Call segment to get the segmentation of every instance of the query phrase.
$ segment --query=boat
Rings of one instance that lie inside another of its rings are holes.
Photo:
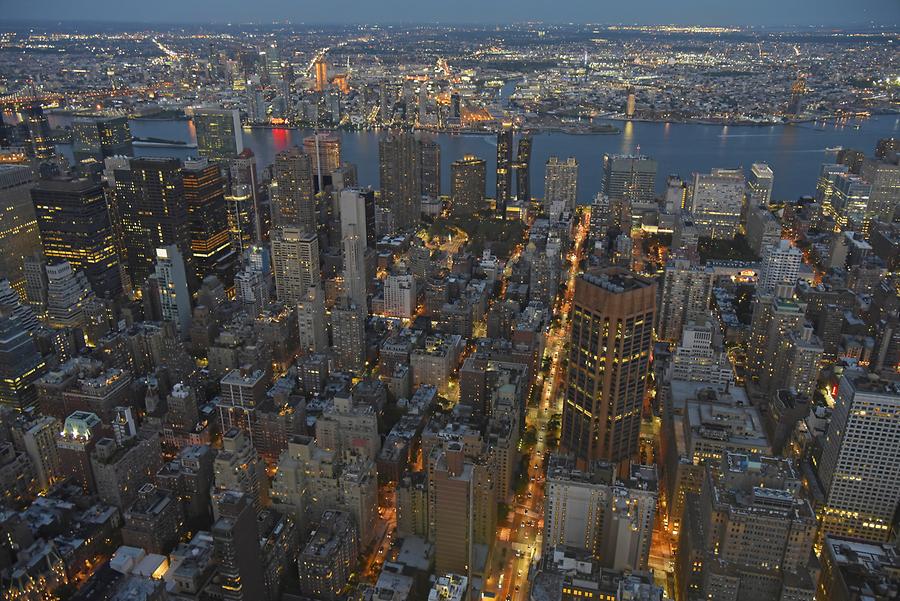
[[[839,152],[844,149],[843,148],[842,146],[837,146],[833,147],[829,147],[825,149],[825,152],[831,153],[835,153]]]

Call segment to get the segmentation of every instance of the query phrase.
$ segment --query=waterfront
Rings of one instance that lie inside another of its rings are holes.
[[[534,136],[532,163],[532,188],[535,198],[543,196],[543,166],[549,156],[575,156],[580,163],[578,201],[588,203],[601,186],[601,161],[604,153],[633,153],[639,151],[658,160],[657,188],[663,190],[666,175],[675,173],[689,179],[693,172],[704,172],[714,167],[742,167],[747,171],[753,162],[767,162],[775,172],[774,198],[783,200],[813,193],[820,164],[835,156],[825,150],[840,146],[858,149],[870,155],[878,139],[900,135],[900,115],[881,115],[859,122],[762,126],[730,126],[640,122],[615,123],[623,130],[621,135],[542,133]],[[442,191],[449,193],[450,163],[469,152],[487,160],[488,172],[487,193],[492,196],[494,187],[495,144],[493,136],[474,134],[434,134],[442,148]],[[357,164],[361,185],[378,187],[378,140],[386,131],[341,131],[344,160]],[[276,153],[302,142],[308,130],[254,128],[243,131],[245,146],[254,151],[261,168],[271,163]],[[140,119],[131,121],[133,135],[195,142],[190,121]],[[192,153],[188,149],[173,147],[136,147],[137,156],[175,156],[183,158]]]

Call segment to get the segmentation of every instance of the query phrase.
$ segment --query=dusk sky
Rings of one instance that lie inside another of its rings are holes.
[[[537,20],[559,23],[571,22],[620,23],[667,23],[719,25],[826,25],[897,24],[900,20],[900,0],[758,0],[738,2],[731,0],[643,0],[638,2],[602,0],[565,0],[558,2],[543,0],[458,0],[448,1],[426,0],[334,0],[323,2],[304,0],[259,0],[238,2],[230,0],[49,0],[35,3],[18,3],[10,15],[10,3],[0,14],[5,18],[45,20],[50,16],[57,20],[193,23],[267,23],[276,20],[289,20],[296,23],[386,23],[409,22],[475,23],[501,23]]]

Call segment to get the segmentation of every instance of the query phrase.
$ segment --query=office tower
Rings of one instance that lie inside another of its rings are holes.
[[[314,60],[315,82],[315,90],[322,93],[328,85],[328,67],[324,55],[320,55]]]
[[[465,157],[453,162],[451,166],[451,212],[457,215],[468,216],[483,210],[485,203],[485,189],[486,165],[485,161],[473,155],[466,155]]]
[[[788,286],[776,286],[774,293],[758,295],[754,301],[749,334],[747,366],[750,372],[762,388],[766,389],[783,384],[776,379],[779,345],[787,338],[788,334],[801,326],[805,320],[805,304],[796,302],[791,296],[792,288]]]
[[[770,380],[768,390],[773,393],[775,388],[782,388],[793,391],[805,398],[812,399],[817,387],[819,373],[824,351],[821,341],[813,332],[813,326],[806,323],[788,334],[787,338],[781,341],[778,351],[775,376]]]
[[[57,439],[57,450],[60,460],[60,470],[62,474],[71,475],[75,484],[79,485],[86,494],[95,494],[96,488],[91,466],[90,455],[101,436],[102,424],[100,418],[95,414],[84,411],[76,411],[65,418],[64,425]]]
[[[888,541],[891,536],[891,527],[900,497],[900,447],[896,442],[900,433],[900,420],[896,419],[900,406],[900,391],[896,384],[858,370],[846,370],[839,384],[834,411],[829,426],[819,467],[819,476],[826,493],[826,500],[822,515],[821,535],[853,538],[875,543]]]
[[[849,169],[846,165],[840,164],[822,164],[816,186],[816,201],[825,216],[835,217],[834,209],[832,199],[835,189],[835,182],[838,175],[849,173]]]
[[[246,495],[248,502],[259,512],[269,503],[268,480],[265,471],[265,464],[258,454],[249,436],[235,426],[226,430],[222,438],[222,449],[215,457],[213,466],[215,475],[215,488],[216,492],[237,491]]]
[[[152,272],[156,257],[156,249],[175,244],[187,262],[192,265],[190,223],[180,163],[177,159],[163,158],[141,158],[128,160],[127,167],[113,169],[115,185],[111,215],[118,217],[122,240],[122,258],[131,284],[138,289]]]
[[[836,219],[837,225],[843,230],[853,230],[867,233],[870,221],[869,206],[871,191],[871,184],[857,175],[842,173],[835,176],[833,182],[833,192],[831,196],[831,203]]]
[[[30,189],[35,185],[31,168],[24,165],[0,165],[0,221],[0,246],[4,250],[0,255],[0,275],[7,278],[20,295],[25,295],[25,284],[23,266],[24,258],[40,252],[41,244],[35,212],[30,195]]]
[[[19,322],[27,331],[32,332],[38,329],[40,324],[34,311],[29,305],[23,303],[18,293],[12,289],[8,279],[4,278],[0,280],[0,310]]]
[[[693,220],[701,235],[717,239],[733,239],[739,228],[745,188],[745,182],[742,170],[714,168],[710,174],[695,173],[691,206]]]
[[[415,314],[417,307],[417,294],[415,278],[412,274],[389,274],[384,281],[384,315],[409,319]]]
[[[435,198],[441,197],[441,148],[438,142],[432,139],[422,139],[419,143],[421,156],[420,160],[421,168],[421,195]]]
[[[91,453],[91,468],[95,482],[97,495],[102,501],[123,510],[135,501],[142,486],[153,479],[161,466],[161,449],[159,436],[154,432],[148,437],[136,437],[120,442],[112,438],[102,438],[98,440]]]
[[[28,137],[26,145],[33,157],[39,161],[44,161],[52,159],[55,153],[55,148],[50,129],[48,120],[42,108],[38,103],[22,110],[23,119]]]
[[[623,229],[630,229],[631,217],[634,209],[648,208],[654,204],[656,192],[655,183],[657,167],[656,161],[645,156],[629,155],[615,155],[603,154],[603,182],[602,191],[609,199],[615,225]]]
[[[248,147],[242,151],[237,157],[229,161],[229,192],[226,196],[226,200],[230,233],[233,248],[240,253],[253,242],[259,243],[263,239],[262,230],[262,220],[258,197],[258,187],[259,181],[255,156]]]
[[[317,223],[314,178],[311,157],[295,147],[278,154],[275,159],[273,181],[270,188],[272,219],[272,227],[285,226],[298,227],[305,233],[317,233]]]
[[[543,548],[545,554],[554,547],[562,545],[588,551],[607,569],[646,570],[657,503],[658,480],[655,467],[633,465],[626,481],[617,481],[615,465],[596,461],[585,471],[577,469],[574,458],[562,455],[551,455],[547,472]]]
[[[356,306],[364,309],[367,305],[367,279],[365,260],[367,242],[372,224],[370,220],[368,199],[365,193],[355,189],[346,189],[341,192],[339,202],[341,221],[341,229],[345,291]]]
[[[816,517],[808,501],[801,496],[801,480],[790,461],[786,459],[726,452],[720,463],[710,465],[703,476],[699,494],[688,495],[676,565],[679,599],[812,599],[815,592],[815,581],[811,578],[818,563],[810,556],[817,526]]]
[[[329,349],[327,331],[327,326],[324,301],[324,291],[317,286],[308,288],[306,296],[297,303],[297,313],[299,332],[299,343],[302,352],[307,354],[324,353]]]
[[[505,220],[506,208],[511,197],[512,186],[513,131],[510,124],[503,124],[497,134],[496,192],[495,198],[496,213]]]
[[[564,210],[573,210],[577,202],[578,163],[574,157],[570,157],[563,162],[557,156],[551,156],[545,166],[544,212],[557,219]]]
[[[868,216],[872,219],[889,222],[893,221],[897,213],[897,208],[900,204],[900,163],[885,160],[865,159],[861,169],[861,177],[871,185],[867,210]]]
[[[389,134],[379,141],[380,182],[382,201],[389,207],[394,220],[394,227],[398,230],[405,230],[418,226],[420,214],[422,171],[420,146],[413,133],[402,132]]]
[[[329,510],[323,513],[321,521],[299,555],[298,562],[300,589],[303,594],[318,599],[333,601],[339,599],[344,588],[355,568],[359,558],[359,547],[356,528],[352,516],[344,511]]]
[[[22,410],[34,404],[37,398],[35,383],[44,373],[46,366],[33,340],[32,335],[19,320],[14,317],[3,308],[0,312],[0,404],[18,410]]]
[[[670,361],[666,375],[668,379],[689,382],[702,382],[708,384],[718,390],[726,390],[734,384],[735,377],[733,367],[724,346],[718,324],[708,314],[695,321],[689,321],[684,324],[680,341]]]
[[[224,601],[253,601],[267,598],[262,559],[260,552],[259,530],[257,517],[258,511],[251,496],[230,489],[216,498],[218,518],[212,528],[212,533],[216,563],[216,570],[221,581],[217,592]]]
[[[276,227],[271,233],[272,263],[277,301],[292,306],[304,298],[309,288],[318,286],[320,282],[318,238],[314,233],[308,233],[297,227]]]
[[[466,456],[463,441],[453,440],[433,448],[428,459],[430,479],[429,484],[430,508],[429,515],[433,522],[435,553],[435,570],[439,573],[452,572],[470,575],[475,568],[477,546],[487,546],[489,550],[495,536],[496,520],[496,493],[491,471],[487,462],[480,458],[471,459]]]
[[[24,413],[18,416],[10,425],[10,432],[14,446],[28,457],[32,465],[38,490],[45,492],[60,479],[61,475],[59,455],[56,443],[56,437],[61,430],[63,424],[54,417]]]
[[[137,499],[123,514],[122,540],[123,544],[140,548],[149,553],[167,555],[177,544],[181,533],[182,513],[178,499],[168,492],[160,489],[151,483],[146,483],[138,491]]]
[[[782,234],[782,225],[778,218],[764,206],[751,206],[747,208],[746,223],[746,237],[748,245],[756,254],[761,256],[767,247],[779,244]]]
[[[233,159],[239,156],[244,150],[240,118],[240,112],[236,109],[226,109],[215,107],[205,107],[201,106],[189,110],[196,133],[197,145],[200,155],[213,161]]]
[[[126,117],[111,117],[93,116],[91,117],[77,117],[72,121],[73,154],[76,161],[90,160],[102,161],[106,158],[114,156],[133,156],[132,137]]]
[[[83,328],[87,323],[85,312],[86,305],[93,297],[93,293],[84,272],[74,271],[68,262],[63,262],[46,266],[48,282],[47,324],[54,328]]]
[[[516,186],[516,200],[527,203],[531,201],[530,168],[532,148],[532,139],[529,134],[524,134],[518,141],[516,160],[513,166],[514,167]]]
[[[656,284],[619,268],[611,268],[585,274],[576,279],[570,353],[566,382],[560,448],[576,457],[580,465],[588,465],[596,459],[617,462],[628,460],[637,452],[642,409],[646,387],[656,302]]]
[[[681,338],[683,325],[691,321],[697,321],[709,315],[709,305],[714,275],[712,269],[685,258],[675,257],[666,262],[659,312],[658,333],[659,339],[674,342]]]
[[[303,150],[311,159],[313,174],[317,179],[317,189],[321,191],[324,187],[323,177],[331,178],[331,174],[341,167],[341,139],[336,135],[330,134],[314,134],[303,139]]]
[[[45,262],[40,252],[24,258],[23,270],[25,275],[25,295],[19,297],[35,310],[42,313],[46,307],[47,282],[46,277]]]
[[[205,159],[185,161],[183,171],[183,185],[190,223],[191,248],[197,281],[201,281],[208,276],[217,275],[227,287],[231,287],[231,264],[236,260],[230,242],[227,208],[224,193],[224,184],[219,167]]]
[[[365,324],[367,315],[365,308],[357,305],[348,297],[340,297],[331,311],[332,343],[335,355],[335,362],[339,369],[355,372],[361,372],[365,364]]]
[[[188,335],[191,318],[191,297],[188,286],[184,260],[177,246],[172,245],[157,249],[157,258],[155,275],[158,281],[160,309],[163,320],[175,323],[179,333],[183,337]]]
[[[86,179],[55,179],[41,181],[30,191],[40,231],[44,257],[50,262],[67,261],[76,269],[84,272],[96,295],[109,299],[116,298],[122,291],[121,277],[115,239],[103,187]]]
[[[796,284],[803,256],[802,252],[787,240],[780,240],[777,245],[770,246],[763,251],[762,265],[760,270],[757,287],[759,294],[771,294],[779,284]]]
[[[159,487],[176,495],[182,508],[186,527],[193,532],[198,525],[206,526],[211,520],[210,492],[214,479],[213,461],[216,451],[208,445],[189,445],[180,449],[176,457],[164,465],[157,473],[156,480]]]
[[[750,176],[747,182],[747,206],[751,209],[760,205],[767,205],[771,202],[771,198],[774,178],[773,172],[767,164],[763,163],[753,163],[750,172]]]

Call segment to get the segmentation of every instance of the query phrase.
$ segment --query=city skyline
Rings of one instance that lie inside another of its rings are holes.
[[[763,0],[743,6],[707,0],[684,0],[674,3],[663,0],[648,0],[639,8],[618,3],[601,6],[588,0],[572,0],[549,8],[540,0],[501,0],[488,4],[470,0],[461,0],[451,5],[434,4],[426,8],[405,0],[387,0],[374,4],[358,0],[339,0],[326,6],[295,6],[284,0],[262,0],[250,6],[236,5],[225,7],[213,0],[193,0],[186,2],[162,0],[146,6],[126,5],[108,0],[87,0],[74,4],[59,0],[52,0],[33,6],[19,6],[15,21],[87,21],[166,24],[225,23],[265,24],[280,23],[309,24],[488,24],[510,24],[527,22],[612,24],[732,26],[799,27],[819,26],[824,27],[868,24],[882,27],[900,24],[900,8],[887,0],[861,0],[854,5],[854,19],[848,19],[846,4],[837,0],[801,0],[787,4],[776,0]]]

